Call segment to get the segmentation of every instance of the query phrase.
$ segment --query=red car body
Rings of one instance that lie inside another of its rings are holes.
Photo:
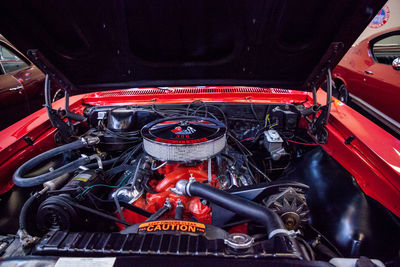
[[[335,101],[332,107],[330,119],[327,128],[329,135],[329,142],[322,147],[351,173],[365,193],[378,201],[395,214],[400,217],[400,141],[395,138],[360,114],[339,101]],[[241,87],[187,87],[185,88],[173,88],[169,91],[161,91],[157,88],[133,89],[92,93],[71,97],[70,104],[71,110],[81,114],[84,108],[83,103],[96,106],[111,105],[142,105],[155,103],[159,104],[180,103],[190,103],[195,100],[218,102],[247,103],[250,96],[254,103],[295,103],[304,102],[306,106],[311,106],[313,102],[311,93],[278,89],[249,88]],[[56,131],[51,125],[45,109],[41,109],[0,133],[5,137],[0,140],[0,176],[4,179],[0,180],[0,194],[9,190],[13,185],[11,178],[15,170],[23,162],[55,146],[53,138]],[[320,89],[317,95],[318,102],[323,104],[327,95]],[[28,136],[34,141],[33,145],[27,144],[24,138]],[[54,104],[56,109],[63,106],[62,99]],[[349,145],[344,141],[353,135],[354,139]]]
[[[333,76],[337,87],[344,84],[350,96],[355,102],[363,107],[368,111],[386,123],[393,126],[392,128],[398,132],[400,127],[400,114],[398,106],[398,101],[400,98],[400,71],[394,69],[391,65],[387,64],[378,63],[374,57],[371,45],[377,40],[388,35],[393,33],[400,34],[400,27],[396,27],[370,36],[351,48],[345,56],[336,67],[333,72]]]

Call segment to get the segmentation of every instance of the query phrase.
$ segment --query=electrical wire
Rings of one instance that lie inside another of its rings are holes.
[[[105,132],[109,134],[123,139],[132,141],[132,139],[136,139],[141,138],[138,136],[134,136],[140,134],[140,131],[127,132],[123,133],[122,132],[120,133],[115,132],[107,128],[106,127]]]
[[[199,103],[204,104],[204,102],[200,100],[195,100],[190,103],[189,104],[186,109],[186,116],[189,116],[189,111],[192,104],[194,104]],[[206,109],[206,117],[207,115],[207,107]]]
[[[142,160],[142,158],[140,158],[137,164],[134,175],[132,180],[132,184],[131,186],[132,188],[136,186],[135,185],[138,173]]]
[[[95,187],[102,187],[115,188],[119,188],[125,181],[130,175],[129,174],[125,176],[118,185],[115,186],[103,184],[97,184],[90,186],[83,191],[80,195],[82,196],[88,191]]]
[[[126,202],[120,201],[119,202],[121,208],[124,208],[134,212],[138,214],[143,216],[148,217],[152,215],[153,214],[149,212],[136,206],[130,204]],[[115,206],[114,200],[105,200],[100,198],[93,194],[89,192],[88,194],[87,192],[87,196],[90,196],[96,202],[98,202],[102,204],[102,206],[109,205],[112,203]]]
[[[217,109],[221,114],[223,118],[225,124],[228,128],[228,121],[226,116],[222,109],[217,106],[213,105],[210,105],[203,102],[203,105],[197,108],[193,113],[195,116],[198,111],[199,110],[204,107],[211,107]],[[211,116],[211,114],[213,113],[209,112]]]
[[[132,156],[138,152],[142,147],[143,144],[141,143],[135,146],[130,147],[120,154],[118,158],[113,164],[111,168],[111,169],[115,167],[116,163],[120,161],[122,157],[126,157],[125,158],[122,164],[126,164]]]
[[[228,137],[229,135],[238,145],[238,147],[241,152],[245,158],[245,163],[250,175],[254,182],[257,182],[254,175],[251,170],[249,163],[250,163],[255,167],[255,164],[254,164],[249,161],[248,157],[249,157],[253,156],[252,152],[245,147],[240,141],[235,138],[232,134],[228,133]],[[257,167],[256,170],[262,174],[268,181],[271,181],[270,178],[263,173]],[[244,148],[248,153],[247,155],[243,149]]]
[[[168,117],[168,115],[162,113],[157,110],[156,111],[156,107],[154,103],[151,105],[152,112],[153,110],[154,112],[162,117]]]
[[[131,226],[132,224],[123,220],[119,219],[115,217],[99,211],[93,209],[77,203],[73,202],[69,202],[71,206],[88,212],[102,217],[106,219],[112,220],[125,225]]]
[[[227,175],[223,174],[219,175],[218,177],[214,178],[210,181],[208,181],[208,180],[203,183],[211,183],[209,182],[213,181],[220,179],[218,178],[225,177],[225,181],[226,180],[228,179]]]
[[[238,146],[243,155],[247,156],[251,156],[253,155],[251,151],[246,148],[248,147],[246,147],[238,140],[229,132],[228,131],[228,136],[235,141],[235,142]],[[242,150],[245,149],[246,151],[246,153]]]
[[[155,106],[153,103],[152,108],[152,110],[159,114],[160,116],[164,117],[168,117],[187,116],[192,115],[194,116],[201,112],[204,117],[206,117],[210,116],[214,119],[219,120],[217,116],[209,110],[210,107],[215,109],[219,111],[219,112],[223,118],[223,122],[228,126],[228,122],[231,120],[240,120],[245,121],[258,122],[259,124],[259,119],[253,120],[254,119],[234,118],[235,117],[228,118],[223,110],[219,107],[218,106],[209,104],[200,100],[195,100],[188,104],[188,106],[184,109],[179,109],[179,108],[164,110],[162,112],[159,110],[155,110]],[[195,104],[202,104],[198,107],[194,109],[190,108]],[[204,108],[206,110],[200,110]],[[171,113],[172,110],[175,113]]]
[[[115,192],[113,196],[114,202],[121,219],[125,221],[124,215],[123,215],[121,207],[118,200],[118,193],[123,189],[127,187],[120,187],[122,188],[118,188]]]
[[[256,137],[252,136],[254,137],[251,137],[240,140],[240,142],[242,142],[254,139]]]
[[[251,170],[249,163],[249,161],[247,157],[245,157],[245,163],[249,173],[254,183],[257,183],[257,181],[252,171]]]
[[[256,135],[252,137],[246,138],[242,140],[239,141],[242,142],[250,140],[254,140],[253,139],[255,140],[253,142],[257,140],[264,132],[265,130],[270,129],[270,128],[278,125],[278,123],[276,123],[272,125],[268,125],[264,127],[257,131]]]
[[[254,117],[257,121],[257,122],[261,124],[259,119],[255,111],[251,97],[248,97],[245,99],[249,100],[250,104],[250,108],[252,112]]]
[[[254,165],[256,164],[253,164],[253,163],[249,161],[248,163],[258,172],[269,182],[272,182],[272,180],[265,174],[259,169]]]
[[[266,127],[269,123],[270,125],[270,119],[269,118],[270,114],[268,113],[267,113],[265,118],[265,122],[264,127]]]
[[[207,111],[207,109],[203,112],[205,112],[205,115],[203,116],[208,117],[208,113],[213,119],[218,120],[220,120],[212,113]],[[200,111],[201,107],[202,108],[207,106],[201,106],[199,107],[195,110],[192,112],[193,117],[194,116],[196,116],[198,111]]]
[[[288,142],[301,145],[314,146],[318,146],[321,144],[306,143],[296,141],[292,140],[287,140]]]
[[[218,110],[219,110],[221,114],[224,118],[224,122],[227,124],[228,121],[225,114],[224,113],[219,107],[213,105],[209,105],[204,102],[200,100],[194,100],[193,102],[189,103],[189,105],[184,109],[170,109],[166,110],[163,112],[156,110],[154,104],[152,106],[152,110],[158,114],[163,117],[172,117],[187,116],[191,116],[189,115],[196,116],[198,112],[199,113],[204,113],[204,117],[212,116],[211,117],[216,120],[219,120],[217,116],[216,117],[214,113],[209,112],[208,107],[213,107]],[[191,108],[193,104],[195,104],[197,103],[201,104],[201,106],[195,109]],[[204,112],[200,109],[205,108]],[[172,110],[175,113],[171,113]]]

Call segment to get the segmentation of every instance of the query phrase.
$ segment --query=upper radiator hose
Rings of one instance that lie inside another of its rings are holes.
[[[281,218],[271,210],[267,208],[249,200],[202,183],[184,180],[180,180],[176,185],[174,191],[184,195],[195,196],[205,199],[239,215],[247,218],[262,225],[266,228],[268,234],[268,238],[272,238],[275,234],[290,234],[285,228]]]
[[[90,162],[92,158],[85,156],[78,159],[52,171],[33,177],[23,177],[28,173],[34,168],[38,166],[45,161],[65,152],[96,144],[100,141],[97,137],[91,137],[89,138],[83,138],[79,140],[55,148],[45,152],[33,158],[26,162],[17,169],[13,176],[13,180],[15,185],[22,187],[31,187],[39,185],[56,178],[66,173],[71,172],[84,165]]]

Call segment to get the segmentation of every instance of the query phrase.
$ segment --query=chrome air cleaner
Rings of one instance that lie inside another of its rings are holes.
[[[158,160],[165,161],[185,162],[197,160],[204,160],[214,156],[224,149],[226,142],[226,134],[227,130],[225,125],[221,122],[213,119],[202,117],[178,117],[166,118],[154,121],[144,126],[141,131],[143,139],[144,149],[148,154]]]

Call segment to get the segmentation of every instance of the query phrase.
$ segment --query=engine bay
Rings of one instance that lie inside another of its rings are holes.
[[[279,258],[300,261],[327,261],[331,259],[368,257],[388,261],[396,255],[396,246],[390,248],[391,237],[389,229],[398,234],[398,219],[384,211],[384,207],[365,196],[353,180],[351,175],[323,150],[310,136],[302,115],[305,109],[302,104],[253,104],[225,103],[207,103],[199,100],[189,104],[88,106],[83,111],[84,120],[74,126],[75,134],[68,143],[56,135],[55,139],[59,146],[40,155],[23,164],[14,175],[14,183],[18,186],[38,189],[26,202],[21,212],[19,223],[19,234],[25,254],[33,255],[86,256],[131,255],[172,255],[259,258]],[[357,200],[361,208],[350,215],[343,205]],[[349,230],[343,229],[343,220],[347,217]],[[379,222],[371,218],[378,214],[383,219]],[[380,228],[384,222],[386,229]],[[384,250],[376,248],[385,246]]]

